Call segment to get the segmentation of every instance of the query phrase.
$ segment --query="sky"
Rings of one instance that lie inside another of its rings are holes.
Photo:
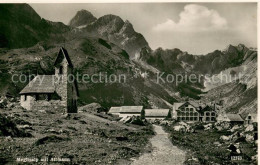
[[[229,44],[236,45],[241,43],[247,45],[245,46],[257,48],[257,3],[110,3],[104,4],[86,3],[84,4],[30,4],[40,16],[48,20],[68,24],[72,18],[79,10],[84,9],[89,11],[97,18],[107,14],[112,14],[120,16],[124,21],[128,20],[132,23],[135,30],[143,35],[152,49],[156,49],[161,46],[164,49],[169,49],[178,48],[189,53],[199,55],[208,53],[218,49],[219,50],[224,50]]]

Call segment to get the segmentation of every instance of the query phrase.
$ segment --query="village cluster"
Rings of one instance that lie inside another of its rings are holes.
[[[39,75],[34,78],[20,93],[21,96],[20,99],[21,106],[28,110],[33,110],[48,109],[54,107],[58,109],[62,109],[62,113],[77,113],[77,100],[79,95],[78,92],[77,81],[68,81],[68,75],[73,73],[73,66],[70,58],[66,49],[61,47],[54,63],[55,71],[55,75]],[[232,114],[220,112],[221,106],[224,102],[205,104],[200,102],[190,101],[185,102],[173,103],[172,109],[144,109],[143,106],[131,106],[111,107],[108,113],[113,115],[117,115],[123,118],[134,116],[141,116],[147,120],[150,121],[169,119],[173,119],[177,121],[192,122],[229,122],[233,124],[242,124],[244,123],[249,124],[257,122],[256,115],[249,113],[245,115],[237,114]],[[51,81],[55,79],[55,84]]]
[[[113,115],[117,115],[122,118],[134,116],[140,116],[144,115],[144,118],[149,121],[153,122],[157,120],[172,119],[181,122],[181,121],[186,122],[227,122],[231,124],[251,124],[257,122],[256,114],[249,113],[246,115],[227,113],[218,113],[219,111],[216,104],[207,105],[201,103],[197,103],[193,101],[188,101],[180,103],[174,103],[172,109],[144,109],[143,106],[127,106],[115,107],[111,107],[108,113]]]

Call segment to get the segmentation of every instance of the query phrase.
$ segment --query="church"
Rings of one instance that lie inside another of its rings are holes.
[[[73,75],[73,65],[66,49],[61,47],[54,63],[55,73],[54,75],[38,75],[32,80],[25,87],[20,93],[20,103],[22,107],[28,110],[41,110],[54,109],[60,112],[65,113],[77,113],[77,100],[79,96],[78,88],[77,83],[74,78],[72,82],[69,78],[69,75]]]

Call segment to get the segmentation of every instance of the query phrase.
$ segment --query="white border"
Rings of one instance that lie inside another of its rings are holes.
[[[232,2],[236,3],[237,2],[239,3],[260,2],[260,0],[191,0],[162,0],[164,1],[156,0],[55,0],[57,1],[51,0],[11,0],[2,0],[0,3],[166,3],[171,2],[176,3],[227,3]]]

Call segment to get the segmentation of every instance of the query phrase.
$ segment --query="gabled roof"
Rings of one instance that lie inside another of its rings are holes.
[[[120,113],[121,109],[121,107],[111,107],[108,113]]]
[[[30,81],[27,85],[20,93],[20,94],[37,93],[54,93],[55,91],[54,81],[55,81],[54,77],[53,76],[55,75],[37,75],[34,79]]]
[[[176,110],[185,103],[183,102],[179,103],[174,103],[174,106]]]
[[[65,57],[70,67],[73,67],[73,65],[66,49],[62,47],[61,47],[54,63],[54,66],[56,66],[56,65],[61,63],[64,57]]]
[[[198,111],[201,113],[207,111],[215,111],[214,107],[207,105]]]
[[[227,118],[231,121],[244,121],[239,114],[226,114]]]
[[[120,113],[141,113],[141,112],[143,108],[143,106],[122,106],[121,109]]]
[[[199,108],[201,106],[202,107],[204,105],[197,103],[199,102],[192,101],[188,101],[188,103],[197,108]]]
[[[251,116],[251,120],[255,122],[257,122],[257,117],[258,119],[257,113],[244,113],[239,115],[243,118],[241,119],[247,120],[247,117],[250,116]]]
[[[188,100],[187,102],[181,103],[173,103],[176,104],[176,108],[177,106],[176,110],[177,109],[187,104],[188,104],[192,106],[197,109],[198,107],[195,103],[191,104]]]
[[[249,113],[248,116],[251,116],[251,120],[254,122],[258,122],[258,118],[257,113]]]
[[[169,113],[169,109],[145,109],[145,116],[148,117],[167,117],[168,113]]]

